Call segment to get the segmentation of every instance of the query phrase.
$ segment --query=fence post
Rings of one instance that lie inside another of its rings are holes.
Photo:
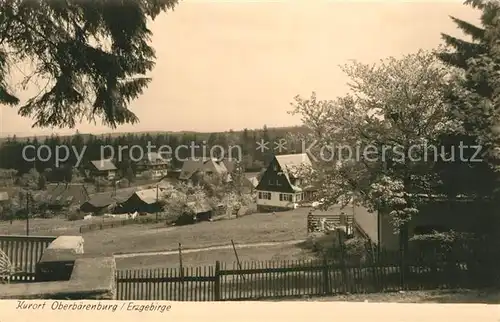
[[[400,289],[403,290],[405,289],[405,284],[406,278],[405,274],[406,266],[405,255],[404,249],[400,249],[399,253],[400,259],[400,269],[399,267],[400,273]]]
[[[215,273],[214,280],[215,278],[214,291],[214,299],[215,301],[219,301],[221,300],[220,284],[220,261],[216,261],[215,268]]]
[[[342,284],[344,288],[344,293],[346,293],[350,292],[350,286],[349,284],[347,271],[345,254],[344,241],[342,237],[342,233],[340,229],[337,232],[338,239],[340,250],[340,265],[342,280]]]
[[[328,262],[326,258],[324,258],[323,263],[323,285],[324,287],[323,292],[326,296],[327,295],[331,294],[330,279],[329,269]]]
[[[373,248],[373,244],[369,241],[368,240],[365,244],[365,250],[368,256],[368,261],[370,268],[372,278],[372,282],[374,286],[375,290],[375,292],[380,292],[380,285],[379,280],[377,274],[376,265],[378,265],[377,260],[376,260]]]

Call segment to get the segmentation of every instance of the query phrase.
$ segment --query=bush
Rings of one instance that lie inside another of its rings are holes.
[[[41,211],[40,216],[41,218],[46,219],[52,218],[56,215],[55,214],[54,212],[49,210],[46,210],[42,212]]]
[[[194,215],[190,213],[185,213],[181,215],[177,217],[177,218],[175,221],[175,225],[177,226],[194,224],[195,222]]]
[[[238,217],[249,215],[253,214],[257,212],[257,208],[256,204],[252,204],[254,205],[250,205],[242,206],[238,211]]]
[[[83,220],[85,215],[84,213],[74,212],[72,213],[70,213],[67,217],[68,220],[71,221]]]
[[[312,234],[302,243],[302,247],[315,253],[318,258],[332,260],[336,261],[341,259],[342,251],[343,253],[346,264],[357,265],[366,261],[367,257],[366,245],[367,241],[361,238],[357,238],[345,239],[345,233],[342,232],[344,240],[343,250],[339,241],[338,231],[333,231],[327,234],[319,233]]]

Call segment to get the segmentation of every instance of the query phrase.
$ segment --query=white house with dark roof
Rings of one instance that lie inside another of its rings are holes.
[[[293,209],[297,208],[300,202],[307,200],[313,196],[313,189],[304,185],[300,172],[300,168],[305,167],[312,167],[311,161],[307,154],[302,154],[276,155],[272,160],[265,171],[262,175],[256,188],[257,194],[257,206],[261,211],[270,210],[278,210]]]
[[[116,177],[117,168],[116,167],[112,161],[107,159],[102,159],[104,160],[98,160],[90,161],[87,171],[87,175],[95,178],[96,177],[102,177],[111,180],[115,179]]]

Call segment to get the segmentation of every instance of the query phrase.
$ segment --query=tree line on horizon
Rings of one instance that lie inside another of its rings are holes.
[[[151,152],[156,152],[160,146],[167,146],[174,151],[177,147],[185,145],[190,146],[192,142],[199,145],[205,144],[208,150],[216,145],[224,148],[224,151],[230,151],[230,146],[238,146],[241,150],[241,164],[248,171],[260,171],[275,153],[272,142],[286,139],[292,133],[303,133],[307,130],[302,127],[269,128],[265,126],[261,129],[206,133],[189,132],[173,133],[131,133],[120,135],[105,135],[77,134],[70,136],[51,135],[39,140],[37,137],[19,139],[15,136],[9,137],[0,145],[0,169],[15,169],[18,175],[22,175],[33,169],[40,173],[50,169],[54,170],[56,165],[55,158],[56,146],[67,146],[81,152],[86,146],[81,166],[91,161],[109,157],[109,155],[101,156],[101,148],[105,146],[112,146],[116,152],[121,145],[131,147],[135,145],[142,147],[144,152],[147,152],[148,142],[152,147]],[[124,149],[122,158],[116,161],[117,168],[125,174],[130,166],[135,171],[136,164],[130,160],[130,154],[135,161],[141,156],[137,149],[130,152]],[[37,158],[33,163],[23,158],[23,149],[28,146],[34,146],[36,150],[42,145],[47,146],[50,152],[45,148],[40,151],[40,155],[36,156],[33,148],[26,150],[27,159]],[[77,157],[72,151],[64,166],[75,166],[77,162]],[[269,143],[269,150],[263,151],[259,150],[257,144],[261,139]],[[182,167],[182,161],[172,156],[171,165],[173,169]],[[298,152],[301,147],[289,145],[282,153],[289,153]],[[179,159],[190,157],[191,151],[184,149],[179,149]],[[199,147],[195,152],[195,157],[201,156],[202,151]],[[236,154],[237,150],[231,149],[232,154]],[[229,155],[215,155],[221,158]]]

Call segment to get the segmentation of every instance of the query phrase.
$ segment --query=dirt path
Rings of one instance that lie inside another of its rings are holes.
[[[289,240],[291,241],[271,242],[256,243],[242,244],[234,244],[237,249],[245,248],[260,247],[264,247],[286,245],[291,245],[300,243],[305,240]],[[139,253],[131,253],[115,254],[114,257],[117,258],[125,258],[145,256],[164,255],[174,255],[178,254],[178,250],[172,250],[170,251],[141,252]],[[232,249],[232,245],[221,245],[219,246],[214,246],[202,248],[187,249],[183,249],[182,252],[183,254],[200,252],[217,250]]]

